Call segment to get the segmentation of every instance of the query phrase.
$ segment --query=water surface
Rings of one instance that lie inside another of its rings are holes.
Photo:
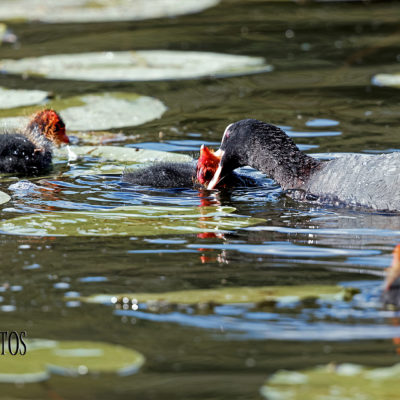
[[[53,377],[45,385],[35,384],[20,387],[2,384],[2,391],[10,398],[46,398],[54,391],[63,398],[99,398],[250,399],[259,398],[259,389],[269,374],[281,369],[299,369],[332,362],[349,362],[372,366],[388,366],[400,361],[394,338],[400,337],[399,312],[384,309],[380,300],[384,270],[390,263],[392,250],[400,238],[400,215],[300,203],[285,197],[274,183],[265,177],[261,187],[210,193],[190,189],[168,190],[122,185],[118,175],[84,175],[98,160],[86,159],[73,166],[59,160],[52,176],[32,180],[38,187],[29,193],[8,189],[13,180],[2,181],[1,189],[12,195],[12,201],[2,205],[1,219],[32,213],[76,210],[85,211],[129,205],[194,206],[209,204],[235,207],[237,214],[265,219],[261,224],[214,237],[191,234],[141,237],[34,237],[1,235],[0,312],[3,330],[26,330],[29,337],[63,340],[95,340],[124,345],[144,353],[147,361],[138,374],[128,377]],[[195,156],[201,142],[216,148],[226,125],[242,118],[257,118],[282,126],[306,152],[323,155],[330,152],[375,152],[399,150],[399,92],[371,85],[371,77],[378,72],[398,72],[400,48],[398,43],[399,7],[396,2],[278,2],[228,0],[199,14],[150,21],[94,24],[9,24],[20,40],[20,46],[3,45],[0,51],[3,58],[108,50],[159,49],[213,51],[265,57],[274,72],[224,79],[128,83],[65,82],[5,75],[0,76],[0,85],[11,88],[44,89],[65,96],[108,91],[132,91],[162,99],[169,109],[162,118],[138,127],[123,129],[128,138],[122,145],[184,153]],[[123,311],[111,306],[88,304],[74,300],[77,294],[84,296],[100,293],[156,292],[227,287],[307,284],[342,284],[360,289],[352,301],[320,301],[310,306],[280,304],[275,310],[254,310],[248,305],[221,305],[208,314],[180,311],[152,313],[145,309]],[[79,167],[83,170],[78,176],[68,173]]]

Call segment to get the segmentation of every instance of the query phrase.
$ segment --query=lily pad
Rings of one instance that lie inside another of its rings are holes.
[[[1,191],[0,192],[0,204],[2,204],[7,202],[12,198],[9,195]]]
[[[96,131],[90,130],[92,131],[85,131],[75,132],[69,136],[74,136],[78,138],[80,143],[88,145],[105,145],[111,143],[121,143],[127,141],[128,139],[131,141],[140,139],[140,135],[126,135],[122,132],[118,132],[116,133],[108,131]]]
[[[231,214],[235,209],[230,207],[174,207],[152,206],[129,206],[111,209],[80,212],[74,211],[51,213],[42,213],[17,217],[0,223],[0,232],[10,234],[34,236],[150,236],[154,235],[200,233],[209,232],[227,232],[265,221],[264,220]]]
[[[48,97],[49,93],[44,91],[38,90],[27,90],[17,89],[19,90],[8,89],[0,87],[0,109],[7,109],[37,104],[44,102]]]
[[[173,17],[186,14],[199,12],[207,8],[212,7],[218,4],[219,0],[131,0],[97,0],[93,1],[89,0],[2,0],[0,4],[0,15],[2,20],[16,20],[39,21],[48,23],[91,22],[124,21],[150,19],[150,18]]]
[[[272,375],[261,389],[261,394],[265,396],[268,400],[318,400],[322,399],[337,400],[347,399],[382,400],[389,400],[398,398],[400,367],[400,363],[391,367],[370,369],[356,364],[342,364],[338,366],[334,365],[320,366],[315,368],[299,372],[282,370]]]
[[[171,152],[133,148],[114,146],[70,146],[70,150],[79,157],[83,157],[87,156],[99,158],[103,160],[123,162],[129,162],[142,163],[166,161],[177,162],[189,162],[193,160],[190,156]],[[54,149],[55,156],[62,158],[68,158],[68,151],[66,148]]]
[[[391,87],[400,88],[400,73],[392,74],[385,74],[381,73],[383,74],[378,74],[373,77],[372,79],[372,83],[378,86],[386,86]]]
[[[265,63],[265,58],[205,52],[195,52],[156,50],[145,50],[141,51],[107,52],[100,52],[45,56],[34,58],[27,58],[16,60],[1,60],[0,65],[0,70],[4,72],[37,76],[53,79],[96,81],[149,81],[198,78],[211,76],[216,77],[225,77],[264,72],[268,72],[272,70],[271,66]]]
[[[294,302],[312,299],[332,299],[337,300],[342,299],[349,299],[355,294],[354,289],[331,285],[306,285],[302,286],[274,286],[252,287],[234,287],[214,289],[194,290],[189,290],[161,293],[136,293],[101,295],[94,295],[79,299],[91,303],[116,303],[121,301],[125,303],[130,301],[135,303],[164,302],[175,304],[184,304],[188,305],[204,303],[227,304],[250,303],[258,303],[282,301]]]
[[[183,154],[153,150],[126,147],[112,146],[70,146],[70,153],[67,148],[54,149],[54,154],[57,158],[64,159],[70,159],[70,154],[79,159],[86,157],[100,158],[99,162],[92,166],[80,168],[78,166],[63,174],[69,176],[92,175],[115,174],[122,174],[127,169],[132,169],[138,167],[143,167],[143,164],[158,162],[194,162],[190,156]]]
[[[75,131],[101,130],[131,126],[136,126],[161,117],[167,108],[160,100],[147,96],[143,96],[133,93],[107,92],[108,93],[92,94],[61,99],[57,99],[46,103],[46,107],[55,109],[60,113],[66,124],[68,130]],[[29,118],[26,116],[39,110],[38,106],[29,108],[21,109],[0,113],[1,118],[0,123],[8,129],[18,128],[28,123]]]
[[[120,375],[134,374],[143,364],[145,359],[142,354],[134,350],[127,348],[102,342],[57,341],[38,339],[24,340],[26,347],[26,352],[24,356],[6,354],[2,356],[2,361],[0,365],[0,382],[21,383],[37,382],[49,379],[51,373],[76,376],[91,373],[116,373]]]

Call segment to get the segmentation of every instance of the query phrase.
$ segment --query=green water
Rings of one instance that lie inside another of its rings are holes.
[[[392,339],[400,335],[396,324],[397,312],[384,312],[379,299],[384,268],[390,264],[391,254],[400,237],[400,216],[303,204],[281,196],[278,188],[268,181],[264,188],[240,189],[212,195],[191,190],[178,191],[120,187],[118,176],[68,176],[60,173],[70,168],[64,163],[51,177],[32,180],[44,190],[25,195],[14,194],[11,203],[2,204],[1,220],[35,212],[81,210],[127,205],[198,206],[204,201],[237,208],[237,214],[265,219],[264,223],[252,230],[238,230],[220,237],[203,238],[193,234],[139,237],[54,237],[0,236],[2,303],[0,308],[1,330],[27,331],[28,337],[61,340],[91,340],[118,344],[141,352],[147,360],[138,373],[124,378],[110,374],[74,378],[54,375],[47,382],[22,385],[0,384],[2,396],[11,399],[61,398],[98,399],[260,399],[259,389],[270,374],[280,369],[299,369],[332,362],[349,362],[372,366],[389,366],[400,361]],[[243,118],[258,118],[284,127],[291,133],[301,133],[293,139],[309,152],[366,152],[399,149],[399,90],[372,86],[371,79],[376,73],[400,71],[400,6],[396,1],[348,2],[272,2],[252,0],[228,0],[201,13],[174,18],[135,22],[49,25],[40,23],[8,24],[19,39],[19,46],[1,45],[1,59],[64,53],[150,49],[210,51],[264,57],[274,68],[274,72],[232,78],[158,82],[96,82],[57,81],[0,74],[0,85],[10,88],[43,89],[64,97],[104,91],[133,92],[161,99],[169,108],[162,118],[134,128],[123,129],[124,134],[140,136],[117,145],[144,143],[148,148],[159,149],[167,143],[174,152],[187,145],[185,153],[195,156],[201,142],[218,143],[227,124]],[[334,284],[345,282],[360,289],[362,294],[352,302],[313,307],[290,307],[258,313],[241,307],[215,309],[207,314],[174,311],[123,313],[111,306],[68,302],[71,290],[83,296],[101,293],[162,292],[226,287],[319,284]],[[8,181],[1,181],[0,189],[11,194]],[[88,159],[80,165],[88,169],[97,161]]]

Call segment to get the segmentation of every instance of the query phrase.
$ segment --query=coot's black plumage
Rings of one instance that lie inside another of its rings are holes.
[[[47,148],[44,152],[36,151],[36,146],[25,135],[19,134],[2,134],[0,137],[0,172],[15,173],[26,175],[34,175],[39,172],[48,169],[51,163],[52,158],[51,153]]]
[[[324,162],[315,159],[301,152],[292,140],[284,131],[277,127],[267,123],[252,119],[246,119],[229,125],[224,132],[220,148],[216,153],[220,158],[219,165],[208,185],[207,189],[214,189],[223,178],[239,167],[248,165],[264,173],[277,182],[284,190],[288,190],[293,193],[305,193],[300,198],[312,198],[322,202],[329,202],[337,204],[362,206],[380,210],[400,211],[400,153],[384,154],[375,156],[363,155],[344,155],[336,159]]]
[[[37,175],[49,169],[52,161],[52,144],[58,145],[69,142],[68,136],[65,133],[65,125],[60,116],[54,110],[43,110],[34,115],[25,129],[17,133],[6,133],[0,135],[0,172],[13,173],[26,176]]]
[[[195,165],[189,162],[183,163],[163,162],[159,162],[148,167],[125,171],[122,176],[122,181],[125,182],[141,186],[150,186],[160,188],[181,188],[192,187],[196,184],[193,179],[195,175]]]
[[[147,167],[128,170],[122,174],[122,181],[131,184],[143,186],[149,186],[157,188],[192,188],[199,189],[204,187],[196,180],[196,162],[187,162],[183,163],[169,162],[159,162]],[[246,177],[235,173],[229,173],[224,180],[224,187],[252,186],[256,185],[255,180],[250,177]]]

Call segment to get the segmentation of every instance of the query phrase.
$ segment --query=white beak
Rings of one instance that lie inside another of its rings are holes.
[[[221,165],[222,161],[223,154],[224,156],[224,151],[220,149],[218,149],[214,154],[218,157],[222,158],[221,159],[221,160],[217,169],[212,179],[209,183],[207,187],[208,190],[213,190],[219,182],[221,180],[222,164]]]

